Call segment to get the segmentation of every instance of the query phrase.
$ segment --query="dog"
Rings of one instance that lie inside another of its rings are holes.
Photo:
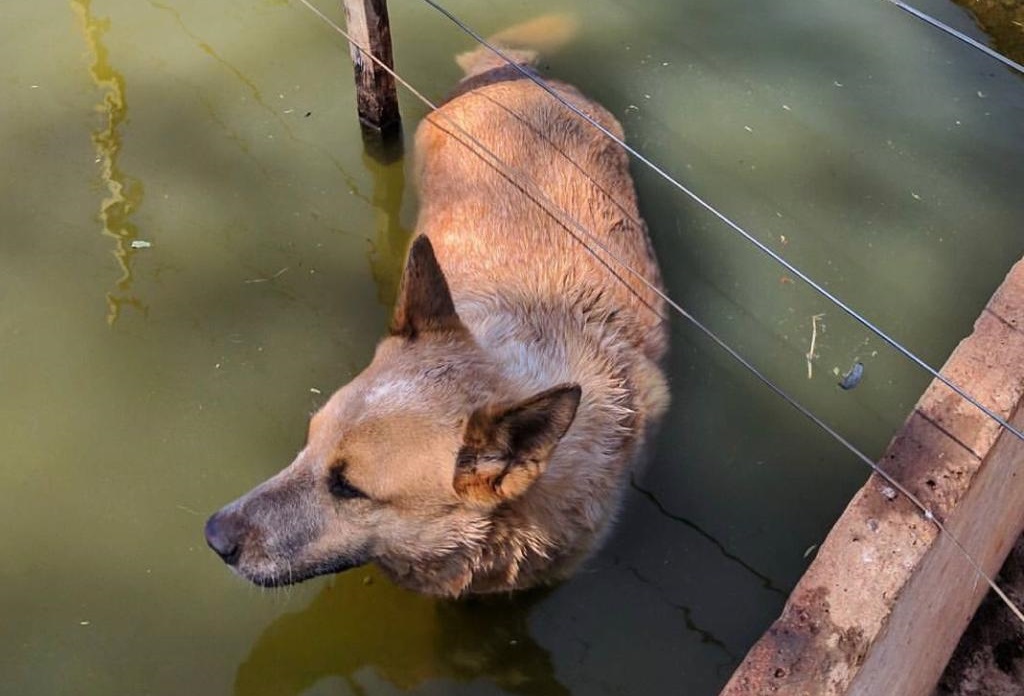
[[[660,274],[637,202],[624,150],[483,46],[456,59],[466,74],[447,101],[416,129],[415,156],[420,209],[388,335],[381,340],[369,366],[332,396],[310,421],[306,444],[287,468],[210,517],[204,531],[209,546],[240,575],[260,586],[280,586],[374,562],[397,584],[422,593],[447,597],[520,590],[564,580],[599,547],[613,525],[633,468],[669,402],[662,362],[667,346]],[[537,57],[528,39],[565,25],[542,19],[500,34],[496,39],[525,71]],[[559,95],[621,138],[623,128],[609,112],[566,83],[550,81]],[[546,208],[519,181],[480,153],[480,145],[528,179],[549,200]],[[583,246],[580,235],[550,213],[552,203],[575,219],[600,245]],[[646,285],[615,269],[612,255],[648,280]]]

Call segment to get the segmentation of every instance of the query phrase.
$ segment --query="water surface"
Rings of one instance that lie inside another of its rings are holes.
[[[401,256],[416,215],[407,161],[381,165],[364,154],[355,119],[347,47],[295,1],[72,0],[62,3],[7,3],[0,12],[3,162],[0,172],[0,521],[0,666],[5,692],[21,694],[714,694],[772,617],[867,471],[681,320],[674,325],[670,370],[674,402],[650,465],[637,477],[623,518],[607,548],[584,572],[558,588],[512,598],[440,603],[395,589],[369,568],[274,593],[259,591],[232,577],[202,542],[204,516],[283,466],[301,445],[309,412],[365,365],[387,321]],[[620,116],[630,141],[763,240],[935,364],[941,364],[1023,248],[1024,80],[882,2],[523,1],[493,6],[461,0],[449,6],[485,34],[550,10],[573,10],[584,20],[577,41],[543,61],[542,71],[574,82]],[[658,177],[635,168],[641,200],[672,296],[872,456],[879,454],[929,380]],[[399,70],[430,97],[440,98],[459,76],[451,57],[471,44],[419,1],[393,0],[391,9]],[[964,11],[943,0],[928,0],[921,8],[980,37]],[[865,364],[864,382],[852,392],[839,390],[836,376],[858,360]],[[425,107],[403,94],[407,142]],[[807,364],[813,317],[820,316],[810,379]]]

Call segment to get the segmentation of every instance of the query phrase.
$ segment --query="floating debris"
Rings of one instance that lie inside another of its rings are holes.
[[[151,242],[144,240],[132,240],[130,243],[130,247],[133,249],[144,249],[149,248],[153,245]]]
[[[864,369],[864,365],[859,361],[854,363],[850,370],[844,374],[841,380],[838,384],[842,389],[847,390],[853,389],[859,384],[863,377]]]
[[[284,267],[275,273],[271,276],[266,278],[255,278],[246,280],[243,282],[247,284],[262,283],[269,282],[277,278],[289,270],[290,270],[290,267]]]
[[[824,318],[825,314],[818,314],[811,317],[812,323],[812,333],[809,350],[806,354],[808,380],[813,378],[813,361],[818,330],[818,322]]]
[[[818,549],[818,544],[813,544],[806,549],[803,555],[803,558],[806,559],[814,553]]]

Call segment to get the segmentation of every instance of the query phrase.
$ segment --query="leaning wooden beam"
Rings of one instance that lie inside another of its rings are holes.
[[[386,0],[343,0],[348,33],[351,37],[350,52],[354,67],[358,114],[361,124],[374,135],[386,138],[397,135],[400,129],[400,118],[395,81],[391,75],[365,54],[355,44],[366,48],[389,68],[393,68],[393,59],[389,20]]]
[[[723,691],[721,696],[828,696],[929,695],[988,587],[950,540],[939,534],[920,512],[875,474],[855,496],[786,603],[781,616],[750,651]],[[1024,444],[938,382],[932,382],[879,463],[930,507],[990,576],[995,576],[1024,526]],[[1018,262],[977,320],[972,335],[959,344],[942,371],[1019,428],[1024,425],[1024,260]]]

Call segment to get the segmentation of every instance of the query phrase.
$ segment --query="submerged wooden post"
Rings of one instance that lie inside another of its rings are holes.
[[[350,52],[354,67],[358,114],[365,138],[381,141],[393,140],[400,132],[400,118],[395,80],[391,75],[354,44],[364,47],[389,68],[393,68],[393,58],[389,19],[386,0],[343,0],[348,32],[351,37]]]

